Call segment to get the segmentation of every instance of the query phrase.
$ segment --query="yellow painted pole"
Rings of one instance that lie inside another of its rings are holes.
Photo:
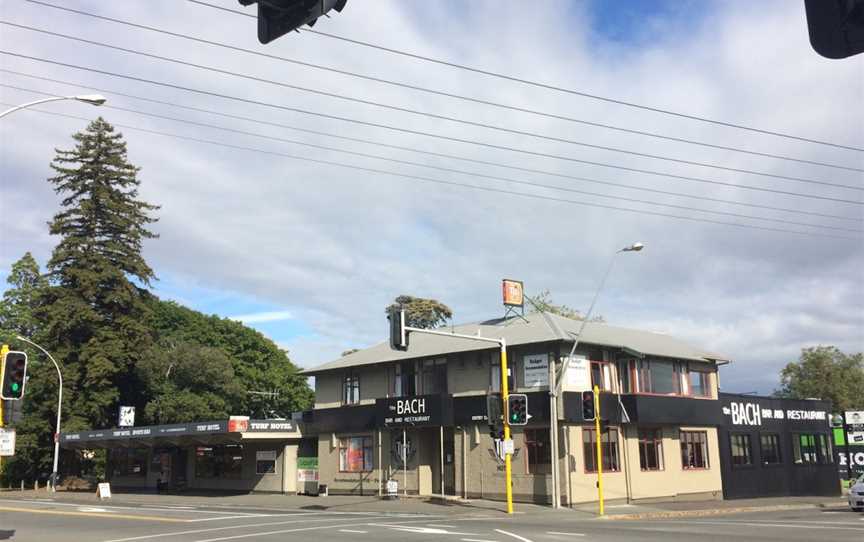
[[[5,364],[3,362],[7,353],[8,353],[10,349],[8,345],[4,344],[0,348],[0,385],[2,385],[3,377],[3,372]],[[0,428],[4,427],[4,414],[3,409],[5,400],[0,399]],[[0,473],[2,473],[2,457],[0,457]]]
[[[503,420],[504,438],[505,442],[511,438],[509,419],[509,415],[507,412],[507,406],[509,391],[509,383],[507,365],[506,342],[502,339],[500,343],[501,353],[501,387]],[[512,488],[512,476],[511,455],[508,451],[505,455],[505,474],[507,513],[511,515],[514,511],[513,509]]]
[[[594,395],[596,442],[596,456],[598,480],[599,515],[603,517],[604,513],[603,481],[602,476],[602,448],[601,442],[602,440],[601,429],[600,394],[599,385],[595,385],[593,389]]]

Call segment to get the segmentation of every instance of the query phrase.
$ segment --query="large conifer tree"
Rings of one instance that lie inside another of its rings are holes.
[[[143,241],[156,236],[147,227],[156,220],[150,213],[159,208],[138,199],[138,169],[128,162],[125,142],[112,126],[100,117],[74,136],[76,143],[74,150],[58,150],[51,166],[58,174],[49,180],[61,198],[62,209],[50,224],[50,233],[61,237],[48,264],[49,287],[46,292],[43,305],[46,339],[64,365],[64,406],[69,415],[68,429],[77,426],[102,427],[115,425],[118,402],[142,406],[146,398],[136,396],[140,389],[134,377],[134,365],[149,344],[150,336],[145,322],[149,284],[155,275],[141,255]]]

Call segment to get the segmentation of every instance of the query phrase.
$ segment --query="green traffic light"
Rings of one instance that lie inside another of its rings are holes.
[[[17,383],[12,383],[11,385],[11,389],[13,392],[17,392],[19,389],[19,384]]]

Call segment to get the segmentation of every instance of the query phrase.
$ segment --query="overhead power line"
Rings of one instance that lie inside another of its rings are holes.
[[[0,20],[0,24],[123,52],[184,66],[238,78],[349,102],[461,124],[516,135],[529,137],[645,158],[714,169],[802,183],[859,191],[864,192],[864,186],[857,186],[827,181],[732,167],[713,163],[702,162],[647,153],[621,148],[593,144],[581,141],[521,130],[403,107],[297,85],[187,61],[146,52],[30,26]]]
[[[586,202],[530,193],[521,192],[445,180],[327,160],[316,159],[275,151],[261,149],[148,129],[130,125],[111,123],[117,127],[144,133],[228,148],[276,156],[323,165],[335,166],[341,168],[415,180],[430,183],[535,199],[624,212],[632,214],[661,217],[693,222],[721,225],[741,228],[807,236],[848,240],[860,242],[860,238],[825,233],[785,229],[716,220],[707,218],[679,215],[626,207],[620,207],[590,202]],[[88,122],[92,120],[85,117],[54,112],[29,107],[23,112],[35,112]],[[12,104],[1,103],[8,106]]]
[[[301,28],[300,31],[398,55],[474,73],[544,89],[624,106],[706,123],[804,142],[860,152],[864,152],[864,148],[780,132],[686,113],[636,103],[550,84],[456,63],[359,40],[308,28]],[[256,18],[251,14],[198,0],[186,0],[192,3],[238,15]]]
[[[29,74],[0,68],[0,72],[12,74],[37,80],[55,83],[80,89],[95,91],[115,96],[120,96],[142,101],[201,113],[304,133],[314,134],[341,140],[356,142],[379,147],[404,151],[425,155],[462,161],[525,172],[614,187],[725,204],[825,218],[855,222],[864,222],[864,218],[835,215],[790,208],[779,207],[669,191],[589,178],[530,168],[431,151],[417,148],[391,144],[378,141],[348,136],[306,128],[203,108],[191,106],[120,92],[110,89]],[[5,87],[28,91],[32,90],[10,85],[1,85]]]
[[[396,126],[371,122],[306,110],[298,108],[229,95],[170,83],[160,82],[144,78],[42,58],[4,50],[0,50],[1,54],[74,69],[181,90],[287,111],[347,122],[360,125],[382,128],[399,132],[426,136],[444,140],[515,152],[523,154],[617,169],[688,181],[782,195],[857,205],[864,205],[862,201],[845,199],[734,183],[668,173],[578,159],[571,157],[538,152],[506,146],[408,129]]]
[[[374,82],[489,106],[519,112],[637,135],[761,157],[857,172],[864,172],[862,168],[798,158],[776,154],[676,137],[660,133],[628,128],[542,111],[511,105],[419,86],[337,68],[258,51],[151,26],[49,3],[38,0],[24,0],[30,3],[144,30],[260,57],[284,62]]]
[[[449,173],[453,173],[535,188],[560,191],[633,203],[746,219],[783,224],[857,233],[864,233],[864,230],[794,221],[709,209],[696,208],[689,206],[665,203],[587,191],[554,185],[545,184],[451,168],[349,150],[242,130],[128,108],[105,104],[105,108],[168,121],[273,141],[303,146],[311,148],[416,167],[421,167]],[[11,88],[22,91],[42,95],[53,95],[49,93],[0,83],[0,87]]]

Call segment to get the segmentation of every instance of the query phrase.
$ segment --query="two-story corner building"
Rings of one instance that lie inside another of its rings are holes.
[[[514,428],[513,483],[516,500],[551,502],[551,462],[558,461],[562,502],[572,504],[596,500],[596,433],[593,425],[582,420],[581,392],[596,384],[601,388],[601,417],[608,422],[600,434],[606,498],[616,500],[723,498],[717,428],[722,422],[718,400],[718,365],[726,362],[722,356],[700,350],[667,335],[592,323],[587,324],[567,374],[557,408],[559,419],[558,450],[550,447],[550,384],[553,370],[560,371],[581,322],[552,315],[531,314],[447,328],[456,333],[507,340],[510,390],[528,394],[530,420],[524,428]],[[400,491],[423,495],[441,494],[477,498],[504,498],[504,472],[486,421],[486,396],[501,388],[499,350],[491,344],[451,337],[412,334],[407,352],[393,351],[385,342],[304,372],[315,377],[316,399],[314,410],[305,413],[303,422],[318,436],[319,477],[331,493],[381,495],[387,480],[397,480]]]

